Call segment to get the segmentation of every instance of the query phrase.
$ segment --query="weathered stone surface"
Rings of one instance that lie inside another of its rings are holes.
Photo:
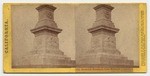
[[[48,26],[57,28],[57,25],[54,20],[54,10],[57,8],[51,5],[42,5],[36,8],[38,10],[39,14],[39,20],[35,27],[36,28],[43,26]]]
[[[122,55],[120,51],[116,49],[116,41],[115,32],[116,34],[119,30],[120,29],[116,28],[115,27],[111,20],[111,12],[113,8],[113,7],[109,5],[105,5],[101,4],[103,5],[99,5],[94,8],[96,11],[96,20],[92,27],[88,29],[89,33],[93,34],[92,35],[91,45],[91,49],[90,49],[82,56],[81,57],[77,65],[79,67],[133,67],[133,60],[128,60],[128,58]]]
[[[128,60],[127,57],[122,56],[124,55],[117,54],[119,55],[115,54],[108,54],[104,52],[105,53],[100,52],[102,53],[95,53],[91,52],[93,53],[89,53],[83,56],[80,61],[82,61],[77,63],[79,63],[79,67],[84,67],[82,66],[87,67],[105,67],[103,66],[104,64],[106,68],[107,67],[109,66],[110,67],[119,67],[117,66],[122,67],[133,67],[133,61],[132,60]],[[85,66],[86,65],[88,66]],[[95,65],[97,66],[94,66]]]
[[[115,8],[109,5],[101,4],[102,5],[98,5],[95,7],[94,8],[96,12],[96,20],[94,24],[93,23],[93,27],[101,25],[103,25],[111,27],[115,27],[111,20],[111,11]]]

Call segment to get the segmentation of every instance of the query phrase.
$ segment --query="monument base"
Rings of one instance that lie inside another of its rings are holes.
[[[86,67],[87,68],[92,67],[90,68],[94,67],[98,68],[96,67],[103,68],[111,68],[114,67],[112,68],[117,67],[115,68],[119,67],[117,68],[129,67],[133,67],[134,65],[133,64],[133,60],[128,60],[126,56],[125,58],[124,56],[120,54],[120,55],[113,54],[101,53],[94,53],[86,55],[85,54],[82,58],[81,57],[79,61],[80,61],[77,65],[77,67]]]
[[[43,54],[35,54],[33,55],[29,55],[29,56],[24,58],[22,62],[25,62],[20,64],[21,65],[12,66],[15,68],[64,68],[71,67],[75,67],[75,61],[68,57],[64,55],[59,55],[45,54],[41,55]]]

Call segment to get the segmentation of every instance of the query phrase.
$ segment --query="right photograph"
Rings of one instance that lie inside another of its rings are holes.
[[[139,57],[138,34],[138,18],[139,10],[138,4],[89,4],[80,4],[77,6],[75,6],[75,34],[76,54],[76,67],[83,68],[128,68],[139,67]]]

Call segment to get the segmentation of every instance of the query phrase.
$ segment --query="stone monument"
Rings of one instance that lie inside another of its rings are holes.
[[[47,67],[45,68],[52,67],[72,67],[74,63],[74,61],[70,60],[72,59],[64,55],[64,51],[63,53],[59,48],[59,43],[58,34],[61,33],[62,29],[59,29],[57,26],[57,25],[54,20],[54,10],[57,8],[51,5],[40,5],[40,6],[36,8],[38,10],[39,14],[39,18],[38,22],[33,30],[32,28],[31,31],[35,36],[34,42],[34,46],[33,49],[30,53],[29,61],[29,65],[27,66],[34,67]]]
[[[115,32],[116,34],[119,30],[120,29],[116,28],[111,20],[111,11],[115,8],[109,5],[101,4],[102,5],[98,5],[95,7],[94,8],[96,12],[96,20],[91,28],[88,29],[89,33],[93,34],[92,35],[91,46],[90,50],[89,50],[84,54],[86,55],[81,56],[80,60],[79,58],[78,66],[81,67],[132,67],[133,65],[133,60],[128,60],[128,58],[122,55],[120,51],[116,49],[116,43]]]

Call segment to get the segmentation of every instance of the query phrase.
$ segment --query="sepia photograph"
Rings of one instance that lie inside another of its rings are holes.
[[[139,65],[139,60],[138,41],[138,4],[103,4],[91,5],[86,4],[82,5],[79,5],[76,9],[76,32],[76,39],[76,62],[79,67],[108,67],[122,67],[126,68],[133,67],[138,67]]]
[[[67,4],[69,5],[59,4],[55,5],[49,4],[43,4],[41,5],[16,5],[12,6],[12,17],[13,43],[12,66],[13,68],[22,67],[76,67],[122,67],[126,68],[130,67],[139,66],[138,59],[139,58],[138,53],[138,4],[123,4],[125,5],[119,4],[85,4],[73,5]]]
[[[75,30],[74,26],[74,7],[71,5],[55,5],[56,7],[52,6],[54,5],[42,4],[44,5],[16,5],[12,6],[12,16],[13,36],[13,42],[12,67],[16,68],[19,67],[29,67],[27,68],[34,67],[46,67],[44,68],[51,67],[73,67],[75,64],[75,45],[74,43],[75,39],[74,34]]]

